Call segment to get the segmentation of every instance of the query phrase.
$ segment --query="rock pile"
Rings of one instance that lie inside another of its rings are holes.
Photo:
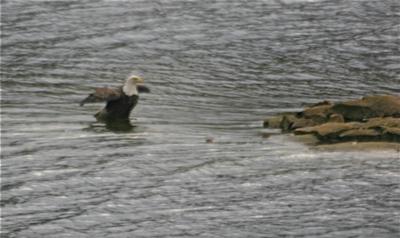
[[[379,142],[383,141],[400,143],[400,96],[386,95],[375,95],[365,97],[360,99],[336,103],[325,101],[311,106],[299,112],[285,113],[269,118],[264,121],[264,127],[271,128],[279,128],[284,132],[290,132],[296,135],[312,135],[317,139],[320,144],[355,141],[356,142]]]

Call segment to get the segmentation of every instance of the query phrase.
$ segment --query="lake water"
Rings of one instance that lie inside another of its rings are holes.
[[[400,1],[393,0],[320,1],[316,0],[190,1],[177,0],[133,1],[6,1],[2,2],[1,84],[2,148],[1,172],[2,184],[1,197],[1,237],[288,237],[400,237],[400,154],[394,151],[358,152],[316,152],[293,140],[288,135],[262,136],[262,119],[278,112],[296,110],[325,99],[336,101],[372,94],[400,94]],[[96,87],[121,85],[126,77],[133,72],[142,75],[153,92],[141,95],[139,103],[131,115],[133,130],[119,131],[95,121],[93,114],[102,107],[101,103],[79,107],[78,102]],[[206,143],[207,138],[213,138],[214,143]]]

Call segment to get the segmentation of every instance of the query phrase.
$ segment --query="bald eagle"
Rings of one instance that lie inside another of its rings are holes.
[[[128,120],[130,113],[137,103],[139,98],[138,93],[146,93],[150,92],[149,88],[140,84],[144,82],[142,78],[138,76],[134,75],[127,78],[123,86],[116,88],[96,88],[94,93],[88,94],[90,95],[80,102],[80,107],[87,103],[102,102],[106,101],[106,106],[101,110],[94,115],[98,121],[104,121]]]

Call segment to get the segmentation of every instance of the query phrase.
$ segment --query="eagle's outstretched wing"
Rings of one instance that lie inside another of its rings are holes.
[[[86,103],[102,102],[106,102],[115,100],[119,99],[122,95],[122,89],[120,88],[113,89],[111,88],[96,88],[94,93],[90,94],[89,95],[89,96],[80,102],[80,106],[82,106]]]

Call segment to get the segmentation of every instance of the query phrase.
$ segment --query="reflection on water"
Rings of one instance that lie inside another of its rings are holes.
[[[130,122],[129,120],[125,120],[123,121],[114,121],[106,122],[105,124],[107,129],[116,132],[130,132],[132,131],[134,127]]]
[[[400,164],[397,151],[316,153],[287,136],[263,131],[261,127],[263,117],[280,112],[291,111],[322,100],[342,100],[377,93],[400,93],[400,53],[398,45],[398,1],[359,0],[355,1],[256,0],[252,1],[133,1],[2,1],[2,79],[2,235],[9,237],[264,237],[292,236],[299,237],[395,237],[399,231],[398,211],[400,192],[398,187]],[[142,95],[128,123],[96,123],[92,113],[105,105],[95,104],[83,108],[76,105],[94,87],[119,86],[132,71],[143,76],[152,93]]]
[[[112,132],[119,133],[126,132],[124,133],[134,132],[134,128],[135,126],[128,120],[122,120],[120,121],[103,121],[94,123],[90,123],[88,127],[83,129],[83,130],[88,131],[90,131],[98,133],[103,133],[107,131],[108,130]]]

